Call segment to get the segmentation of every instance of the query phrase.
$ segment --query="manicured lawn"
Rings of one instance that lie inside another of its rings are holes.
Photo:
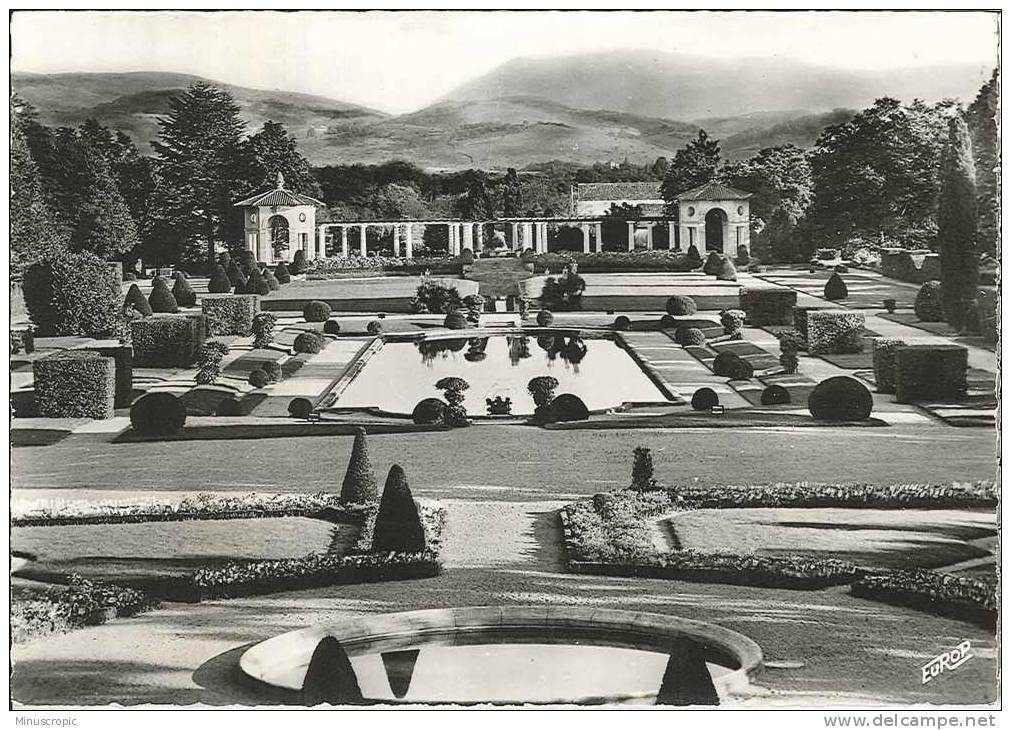
[[[987,555],[989,551],[971,543],[996,534],[996,514],[983,510],[892,510],[828,508],[816,509],[754,509],[703,510],[675,515],[669,523],[683,548],[776,556],[799,556],[817,559],[839,559],[874,568],[936,568]]]
[[[38,559],[25,567],[24,575],[34,576],[79,574],[87,578],[110,581],[177,575],[235,560],[292,558],[349,544],[359,532],[356,528],[305,517],[281,517],[229,520],[201,520],[145,523],[12,528],[11,549],[34,555]]]

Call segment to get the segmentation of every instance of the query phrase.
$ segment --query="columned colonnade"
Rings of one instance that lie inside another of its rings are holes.
[[[583,253],[603,251],[602,219],[572,218],[533,219],[502,219],[485,221],[435,220],[398,221],[355,221],[333,222],[318,225],[315,240],[309,242],[306,254],[309,260],[325,256],[327,235],[330,230],[334,250],[339,242],[342,257],[350,255],[349,231],[356,230],[358,234],[358,244],[354,253],[363,257],[367,255],[367,233],[369,228],[393,229],[393,256],[413,257],[415,226],[445,226],[447,231],[448,251],[449,255],[459,255],[465,248],[477,253],[484,249],[486,227],[504,226],[507,237],[507,247],[515,251],[530,249],[537,253],[548,252],[549,226],[578,227],[581,233]],[[627,249],[631,251],[635,246],[634,235],[638,224],[646,224],[646,249],[653,249],[653,229],[659,223],[667,223],[669,248],[676,250],[676,223],[665,219],[643,219],[638,221],[627,221]]]

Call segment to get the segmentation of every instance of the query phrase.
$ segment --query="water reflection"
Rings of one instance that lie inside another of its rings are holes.
[[[444,339],[422,340],[414,343],[417,348],[424,364],[430,365],[438,358],[446,359],[453,353],[460,352],[467,346],[468,340],[464,338],[459,339],[453,338],[451,339]]]

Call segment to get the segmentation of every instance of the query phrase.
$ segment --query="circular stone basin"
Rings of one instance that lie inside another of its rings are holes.
[[[668,704],[713,704],[745,686],[762,668],[762,651],[751,639],[722,627],[666,615],[564,606],[553,607],[484,607],[418,611],[367,617],[327,626],[316,626],[284,634],[254,645],[241,656],[240,668],[266,691],[297,704],[343,703],[655,704],[661,694]]]

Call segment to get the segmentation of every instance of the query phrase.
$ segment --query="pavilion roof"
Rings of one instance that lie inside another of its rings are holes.
[[[312,197],[284,189],[284,179],[282,174],[278,173],[275,189],[256,194],[234,204],[234,207],[246,207],[263,206],[267,207],[308,205],[320,207],[326,207],[323,202]]]
[[[687,201],[710,200],[743,200],[751,197],[752,193],[743,192],[728,185],[715,181],[711,181],[691,189],[677,195],[677,200],[682,202]]]

